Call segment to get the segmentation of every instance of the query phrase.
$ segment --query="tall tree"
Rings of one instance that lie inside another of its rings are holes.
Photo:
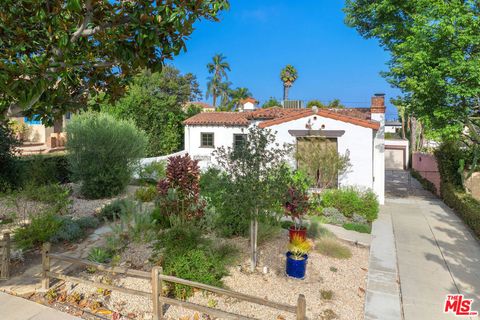
[[[231,71],[229,63],[226,61],[226,57],[221,54],[217,54],[213,56],[212,61],[207,64],[207,69],[210,74],[212,74],[207,85],[207,98],[212,95],[213,99],[213,106],[216,107],[217,97],[221,94],[223,79],[228,80],[227,71]]]
[[[281,70],[280,78],[283,83],[284,90],[283,97],[283,101],[288,100],[288,93],[290,88],[296,80],[298,77],[298,73],[296,69],[291,65],[287,65],[286,67]]]
[[[247,98],[252,96],[252,95],[248,88],[242,87],[240,87],[230,91],[230,104],[231,108],[229,109],[234,110],[232,109],[239,110],[242,106],[242,101]]]
[[[90,93],[97,91],[108,91],[111,98],[120,96],[129,78],[136,73],[139,67],[147,67],[156,71],[160,70],[165,59],[170,59],[186,48],[186,40],[193,32],[195,22],[202,19],[217,21],[221,11],[229,7],[229,0],[208,0],[189,3],[181,0],[163,1],[139,0],[135,1],[112,0],[2,0],[0,4],[0,118],[4,119],[7,114],[23,112],[26,116],[37,115],[44,122],[52,125],[54,118],[68,111],[72,111],[84,107]]]
[[[365,38],[377,38],[383,47],[391,52],[390,69],[384,74],[390,83],[402,90],[404,94],[412,103],[408,104],[407,112],[415,119],[428,120],[431,128],[442,132],[443,136],[451,138],[463,137],[465,143],[477,156],[473,157],[478,160],[480,153],[480,70],[479,66],[480,58],[480,24],[479,20],[480,8],[477,1],[472,0],[458,1],[432,1],[424,0],[408,1],[386,0],[347,0],[345,11],[347,15],[346,22],[357,29]]]
[[[183,128],[182,121],[192,115],[192,109],[186,109],[188,101],[198,100],[201,96],[198,83],[195,76],[191,74],[183,74],[172,66],[166,65],[161,72],[144,71],[137,75],[127,89],[126,94],[113,105],[102,106],[104,110],[114,114],[118,117],[124,119],[132,119],[139,128],[146,132],[149,139],[147,146],[147,156],[153,156],[165,155],[181,150],[183,143]]]

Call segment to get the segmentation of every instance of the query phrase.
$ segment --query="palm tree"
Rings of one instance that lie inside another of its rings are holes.
[[[252,96],[252,95],[248,88],[242,87],[240,87],[230,91],[230,101],[232,106],[232,110],[234,108],[238,109],[241,108],[241,101],[248,98],[248,97]]]
[[[284,88],[283,101],[288,100],[288,91],[290,87],[291,87],[298,77],[298,74],[296,69],[291,65],[287,65],[286,67],[282,69],[280,76],[280,78],[283,83]]]
[[[209,73],[212,74],[207,85],[207,99],[211,95],[213,98],[213,106],[216,107],[216,101],[219,94],[219,89],[222,82],[223,78],[228,79],[227,72],[231,70],[228,62],[226,62],[226,57],[221,54],[217,54],[213,56],[212,61],[206,65]]]
[[[230,102],[230,95],[232,91],[231,87],[232,83],[228,81],[227,81],[220,83],[218,90],[218,96],[220,97],[221,101],[221,106],[224,107]]]

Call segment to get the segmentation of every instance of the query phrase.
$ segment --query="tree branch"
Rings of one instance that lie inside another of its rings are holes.
[[[90,23],[93,16],[93,8],[91,2],[91,0],[88,0],[85,5],[86,11],[87,11],[85,16],[82,22],[79,27],[72,35],[69,42],[73,43],[77,41],[80,36],[83,36],[84,31],[85,32],[88,25]]]

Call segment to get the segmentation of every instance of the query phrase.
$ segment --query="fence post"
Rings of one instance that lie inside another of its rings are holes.
[[[306,318],[306,300],[304,295],[302,294],[301,293],[298,297],[297,304],[296,319],[299,320],[305,320]]]
[[[163,304],[160,300],[162,293],[162,281],[160,277],[162,273],[162,267],[153,267],[152,272],[152,277],[151,282],[152,288],[152,292],[153,320],[159,320],[163,319]]]
[[[1,266],[0,273],[0,279],[8,279],[9,277],[10,256],[10,235],[7,231],[7,233],[4,233],[3,238],[4,245],[2,255],[2,261],[0,261],[0,268]]]
[[[51,247],[51,243],[47,242],[43,244],[42,251],[42,290],[48,291],[50,284],[50,280],[48,275],[47,274],[50,270],[50,259],[49,255]]]

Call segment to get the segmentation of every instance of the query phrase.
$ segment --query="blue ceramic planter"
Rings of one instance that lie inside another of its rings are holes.
[[[288,251],[286,254],[287,261],[286,259],[286,274],[291,277],[299,279],[304,279],[305,277],[308,255],[303,255],[304,259],[302,260],[298,260],[291,258],[292,254]]]

